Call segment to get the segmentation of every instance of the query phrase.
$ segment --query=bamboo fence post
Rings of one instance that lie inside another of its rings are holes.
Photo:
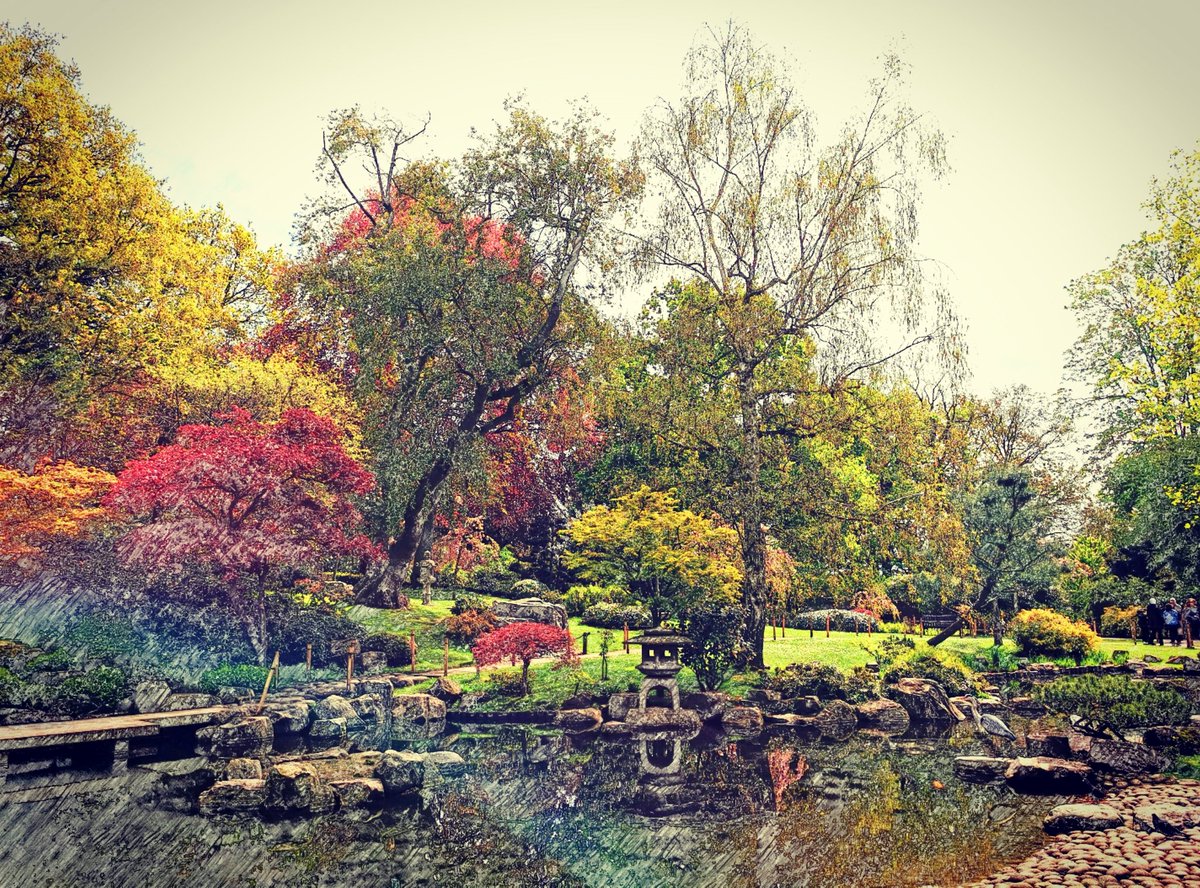
[[[443,676],[448,676],[448,648],[449,646],[448,637],[444,637],[443,656]]]
[[[628,623],[625,621],[623,631],[623,645],[625,654],[629,654],[629,630]]]
[[[826,622],[826,638],[830,637],[830,633],[831,617],[827,613]]]
[[[781,637],[786,640],[787,618],[787,612],[785,607],[782,613],[782,628]]]
[[[311,679],[312,667],[312,644],[308,643],[306,646],[306,657],[305,661],[306,669],[306,677]]]
[[[271,666],[268,671],[256,710],[256,714],[262,710],[273,678],[277,672],[279,666],[280,652],[276,650]]]
[[[772,610],[771,619],[772,637],[772,641],[777,641],[776,630],[776,618],[774,613]]]
[[[410,632],[409,644],[410,650],[410,674],[415,674],[416,669],[417,649],[415,639],[415,632]]]

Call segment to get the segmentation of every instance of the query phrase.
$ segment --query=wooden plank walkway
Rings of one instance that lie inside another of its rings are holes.
[[[0,726],[0,752],[41,747],[110,740],[114,741],[157,734],[164,728],[210,724],[230,708],[224,705],[203,708],[64,721]]]

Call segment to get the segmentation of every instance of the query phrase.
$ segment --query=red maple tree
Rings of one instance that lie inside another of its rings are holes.
[[[361,517],[347,496],[369,492],[375,479],[346,452],[336,425],[306,409],[287,409],[277,423],[259,423],[241,408],[233,408],[220,425],[181,426],[175,443],[163,448],[148,459],[130,461],[107,496],[104,505],[139,522],[117,545],[124,560],[155,572],[166,572],[188,563],[209,568],[224,581],[233,602],[247,619],[248,634],[260,653],[265,642],[264,584],[273,569],[312,566],[331,555],[375,556],[378,550],[356,530]]]
[[[569,644],[569,632],[546,624],[531,622],[514,622],[485,634],[479,638],[472,648],[472,653],[477,665],[481,667],[496,664],[506,659],[519,660],[522,665],[522,685],[526,694],[529,689],[528,672],[531,661],[537,657],[566,651]]]

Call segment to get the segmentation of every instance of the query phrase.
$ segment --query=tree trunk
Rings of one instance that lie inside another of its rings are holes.
[[[741,512],[741,542],[743,566],[742,601],[744,610],[743,643],[751,653],[749,667],[756,669],[765,669],[764,643],[769,597],[766,575],[766,533],[763,527],[764,512],[760,479],[761,471],[761,441],[759,435],[758,403],[754,393],[753,369],[746,369],[739,376],[739,395],[742,418]]]
[[[934,647],[953,636],[964,623],[963,617],[957,617],[950,625],[928,641],[929,646]]]
[[[1001,615],[998,597],[993,597],[992,620],[992,631],[994,646],[999,647],[1003,641],[1003,627],[1001,621]]]

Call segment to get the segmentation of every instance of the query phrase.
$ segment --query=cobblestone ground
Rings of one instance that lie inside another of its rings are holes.
[[[1193,780],[1170,780],[1163,777],[1117,782],[1102,803],[1119,811],[1125,818],[1124,826],[1102,831],[1081,831],[1064,834],[1025,860],[983,880],[969,883],[969,888],[1041,888],[1045,886],[1144,886],[1148,888],[1200,888],[1200,782]]]

